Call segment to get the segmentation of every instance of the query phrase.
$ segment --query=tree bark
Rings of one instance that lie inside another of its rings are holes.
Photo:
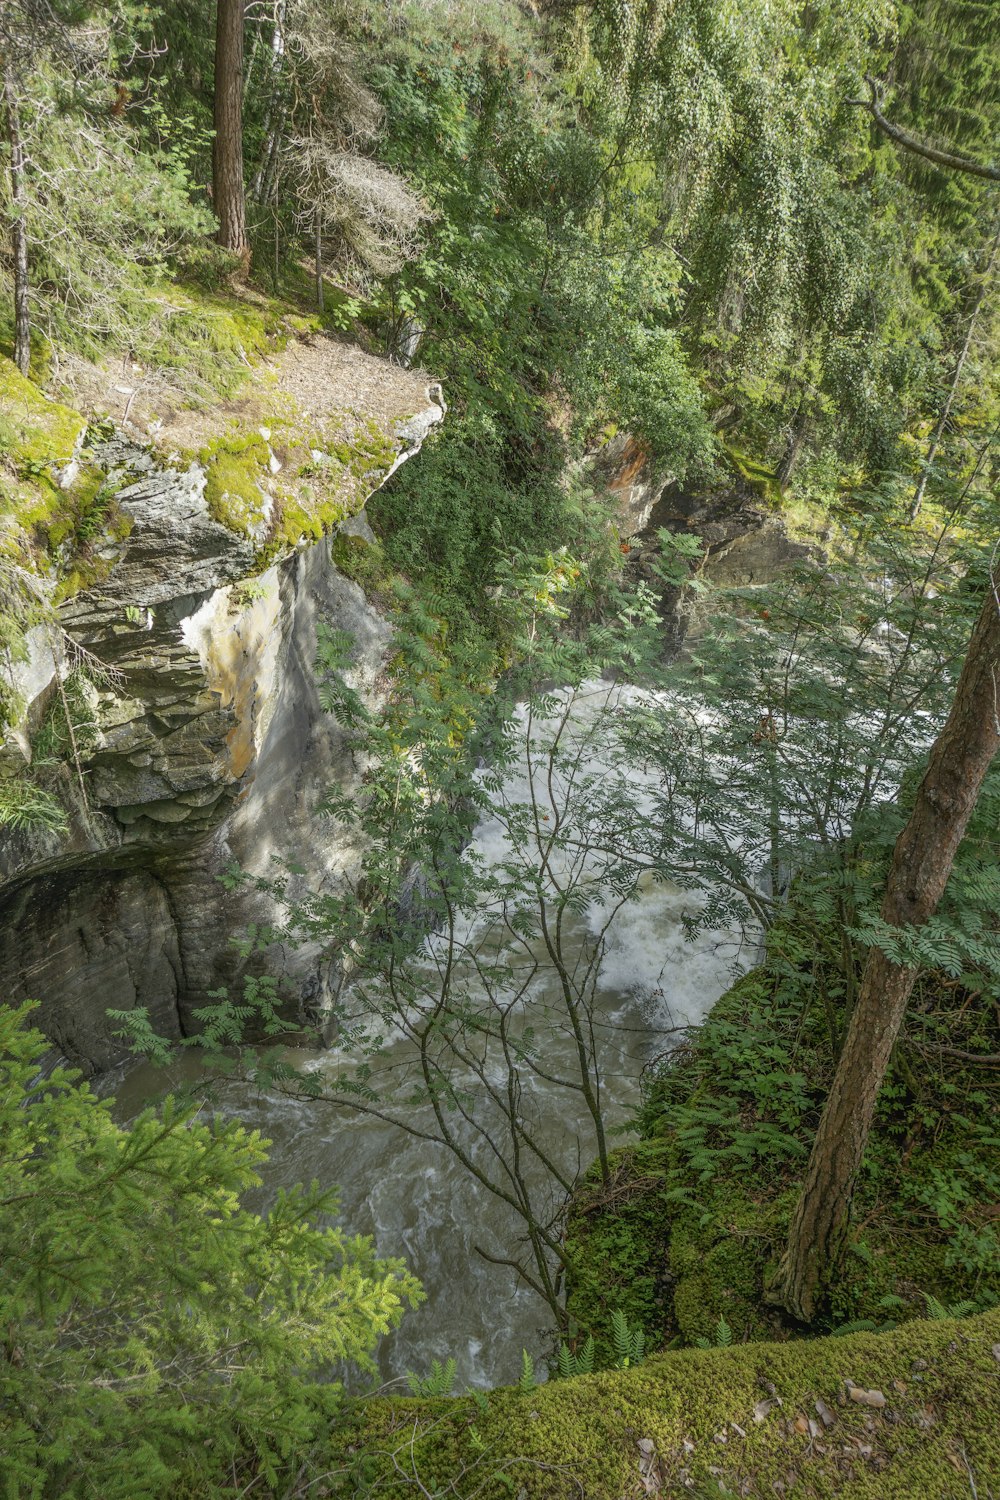
[[[219,222],[218,241],[223,247],[239,256],[245,269],[249,269],[250,253],[246,222],[246,195],[244,178],[242,105],[244,50],[244,0],[218,0],[216,36],[214,93],[213,202]]]
[[[948,170],[957,171],[982,177],[994,181],[1000,181],[1000,168],[986,166],[971,160],[931,146],[889,121],[881,111],[881,86],[870,76],[866,75],[866,81],[870,90],[870,98],[866,100],[853,99],[845,101],[850,105],[865,109],[872,117],[878,128],[900,147]]]
[[[269,92],[264,124],[264,144],[257,170],[254,175],[251,187],[252,196],[259,205],[266,203],[279,148],[286,110],[282,94],[282,75],[284,70],[286,46],[284,29],[286,7],[285,0],[277,0],[269,66]]]
[[[978,294],[970,316],[966,335],[946,401],[932,437],[924,467],[909,512],[910,521],[914,520],[920,511],[927,484],[962,377],[979,317],[989,292],[1000,246],[1000,223],[998,223],[988,262]]]
[[[317,310],[322,314],[325,309],[322,227],[322,214],[321,205],[318,200],[315,210],[314,227],[315,251],[315,282]]]
[[[860,990],[806,1170],[801,1196],[793,1216],[785,1255],[766,1296],[803,1323],[812,1320],[818,1299],[844,1248],[856,1176],[861,1164],[879,1093],[918,970],[898,964],[875,946],[869,952]],[[881,914],[884,921],[896,927],[919,927],[934,913],[946,886],[957,851],[991,763],[1000,748],[1000,600],[992,573],[986,599],[972,635],[949,717],[933,747],[910,817],[895,845]]]
[[[11,207],[11,233],[14,268],[14,361],[21,373],[27,377],[30,367],[30,329],[29,274],[24,182],[25,166],[16,82],[13,67],[8,59],[4,66],[3,88],[10,159]]]

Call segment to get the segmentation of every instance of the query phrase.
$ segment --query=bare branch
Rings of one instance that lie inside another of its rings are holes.
[[[870,75],[864,75],[870,91],[869,99],[850,99],[846,101],[849,105],[866,110],[882,132],[901,148],[919,156],[944,169],[978,176],[993,181],[1000,181],[1000,168],[985,165],[929,145],[907,131],[889,121],[882,111],[883,87]]]

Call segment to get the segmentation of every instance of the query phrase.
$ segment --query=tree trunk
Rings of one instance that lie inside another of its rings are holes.
[[[266,204],[284,122],[285,106],[281,97],[285,55],[285,35],[284,30],[286,6],[285,0],[278,0],[275,10],[275,19],[271,45],[269,89],[268,101],[264,122],[264,143],[259,164],[251,185],[251,194],[258,204]]]
[[[860,990],[806,1170],[802,1193],[793,1216],[786,1252],[767,1297],[804,1323],[812,1319],[818,1297],[844,1248],[856,1175],[861,1164],[879,1093],[918,970],[900,966],[875,947],[869,951]],[[1000,601],[992,574],[986,600],[973,632],[949,717],[934,745],[910,818],[895,845],[881,916],[894,927],[920,926],[933,914],[944,891],[959,846],[991,762],[1000,748]]]
[[[322,228],[322,213],[321,204],[317,202],[315,213],[314,227],[315,243],[315,281],[317,309],[322,314],[325,309]]]
[[[249,268],[250,253],[246,224],[246,198],[244,178],[242,102],[244,45],[244,0],[218,0],[215,61],[213,169],[213,202],[219,221],[218,241],[223,247],[239,256],[245,269]]]
[[[910,521],[915,519],[920,510],[927,484],[962,377],[979,317],[989,292],[992,277],[1000,250],[1000,223],[998,223],[986,269],[969,321],[966,335],[946,401],[932,437],[924,467],[909,512]]]
[[[794,416],[785,453],[777,469],[776,477],[779,488],[783,491],[788,487],[802,452],[809,426],[809,418],[802,401]]]
[[[6,109],[8,141],[10,152],[11,213],[11,233],[14,269],[14,361],[21,373],[27,377],[30,367],[30,333],[29,278],[24,182],[25,166],[16,83],[12,64],[7,60],[4,69],[3,93]]]

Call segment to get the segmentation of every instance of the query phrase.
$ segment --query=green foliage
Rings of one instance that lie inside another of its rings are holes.
[[[425,1398],[443,1397],[452,1394],[456,1373],[456,1362],[453,1357],[449,1357],[443,1362],[436,1359],[432,1360],[430,1375],[422,1378],[410,1371],[406,1377],[408,1386],[414,1396]]]
[[[44,715],[32,740],[32,761],[37,764],[71,759],[93,748],[97,740],[97,722],[93,704],[87,690],[89,680],[83,670],[76,668],[68,673],[61,686],[61,691],[53,692]]]
[[[632,241],[623,216],[606,223],[600,213],[605,143],[529,32],[510,17],[485,12],[468,37],[440,31],[414,11],[415,36],[390,36],[375,75],[386,110],[386,156],[418,180],[436,213],[424,250],[386,289],[375,311],[390,350],[412,325],[423,331],[420,359],[443,378],[451,409],[445,428],[425,449],[420,464],[403,469],[370,509],[391,563],[405,572],[423,568],[451,599],[450,618],[470,612],[490,624],[490,589],[500,581],[498,568],[514,547],[536,553],[565,544],[580,556],[581,502],[564,483],[565,464],[606,421],[632,425],[647,442],[656,461],[679,475],[705,472],[715,448],[697,387],[670,321],[677,304],[678,265],[672,251]]]
[[[557,1368],[559,1376],[564,1379],[592,1373],[595,1367],[595,1346],[593,1337],[589,1333],[577,1349],[571,1349],[565,1341],[560,1343]]]
[[[72,1072],[39,1070],[45,1039],[24,1025],[30,1008],[0,1009],[0,1240],[5,1270],[0,1302],[6,1341],[0,1367],[0,1435],[6,1484],[17,1494],[106,1495],[111,1500],[146,1496],[230,1493],[234,1475],[275,1488],[282,1473],[296,1472],[338,1412],[341,1386],[328,1376],[346,1363],[366,1366],[374,1343],[421,1293],[399,1262],[378,1260],[370,1243],[329,1226],[336,1194],[315,1187],[283,1193],[264,1217],[243,1206],[243,1195],[259,1185],[266,1143],[237,1124],[195,1119],[195,1109],[168,1099],[158,1111],[147,1110],[126,1130],[113,1123],[109,1101],[101,1102]]]
[[[526,1350],[522,1350],[521,1372],[518,1383],[518,1390],[523,1394],[528,1394],[536,1388],[536,1384],[533,1360]]]
[[[66,831],[68,825],[65,810],[59,801],[48,791],[26,776],[0,778],[0,825],[16,830],[22,831],[36,828],[57,833]]]
[[[630,1327],[627,1319],[620,1309],[613,1309],[611,1317],[611,1335],[614,1354],[614,1368],[626,1369],[642,1362],[645,1354],[645,1335],[642,1327]]]
[[[977,1311],[975,1302],[968,1299],[946,1306],[936,1298],[928,1293],[923,1293],[928,1317],[934,1319],[956,1319],[968,1316]]]
[[[645,846],[650,867],[697,890],[714,881],[705,906],[690,916],[691,931],[754,918],[766,934],[766,962],[738,982],[649,1082],[639,1125],[648,1141],[616,1156],[607,1203],[589,1182],[570,1218],[570,1316],[596,1338],[620,1295],[654,1340],[711,1338],[720,1318],[743,1336],[768,1337],[775,1326],[760,1297],[770,1264],[780,1248],[868,945],[876,943],[921,971],[910,1021],[882,1095],[856,1209],[859,1222],[877,1204],[876,1224],[857,1234],[849,1268],[829,1293],[829,1322],[884,1322],[887,1299],[902,1298],[909,1317],[922,1311],[914,1285],[948,1304],[1000,1295],[997,1226],[988,1206],[997,1199],[997,1120],[987,1072],[998,1045],[995,1004],[1000,982],[995,890],[997,803],[991,776],[935,920],[919,932],[888,930],[876,915],[885,867],[921,763],[912,737],[915,712],[928,745],[949,704],[954,659],[966,637],[977,600],[952,589],[950,620],[905,551],[878,548],[873,525],[864,542],[887,570],[879,585],[839,564],[752,594],[754,613],[705,634],[661,682],[668,691],[641,703],[626,737],[620,776],[606,778],[607,806],[632,851]],[[639,755],[659,769],[654,813],[628,784]],[[761,900],[761,871],[779,898]]]
[[[713,1338],[707,1338],[701,1335],[694,1340],[695,1346],[701,1348],[726,1348],[731,1346],[733,1342],[733,1336],[732,1329],[721,1315],[713,1332]]]

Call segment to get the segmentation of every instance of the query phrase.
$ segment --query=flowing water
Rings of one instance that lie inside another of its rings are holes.
[[[476,1248],[503,1255],[522,1229],[509,1207],[487,1194],[444,1146],[410,1136],[396,1127],[349,1108],[236,1092],[233,1084],[221,1103],[272,1140],[265,1190],[310,1180],[341,1185],[342,1221],[351,1231],[373,1235],[380,1254],[403,1257],[425,1286],[426,1300],[379,1349],[379,1367],[386,1382],[412,1370],[425,1374],[433,1358],[457,1360],[457,1388],[516,1380],[523,1347],[537,1359],[552,1349],[551,1319],[540,1297],[518,1282],[513,1271],[485,1260]],[[676,1040],[676,1029],[699,1021],[740,970],[754,961],[754,944],[737,931],[703,930],[690,939],[685,924],[700,899],[690,891],[645,878],[635,899],[625,906],[610,929],[596,987],[594,1021],[601,1067],[604,1111],[609,1127],[623,1122],[638,1099],[642,1069]],[[580,1095],[535,1077],[525,1085],[525,1109],[532,1112],[547,1146],[565,1164],[587,1166],[594,1155],[592,1128]],[[532,983],[527,1004],[543,1028],[546,1071],[556,1073],[571,1066],[575,1051],[560,1009],[558,976],[543,966]],[[615,689],[596,683],[574,703],[564,738],[578,737],[582,772],[602,771],[601,752],[585,740],[597,709]],[[507,801],[558,800],[560,789],[529,775],[528,749],[503,788]],[[144,1067],[131,1070],[118,1086],[119,1108],[127,1115],[163,1088],[163,1080]],[[488,817],[477,829],[472,849],[487,863],[498,864],[512,855],[504,819]],[[336,1049],[294,1056],[322,1076],[335,1075],[352,1060]],[[603,917],[599,903],[578,915],[576,938],[583,947]],[[400,1038],[390,1044],[388,1062],[404,1062],[407,1043]]]

